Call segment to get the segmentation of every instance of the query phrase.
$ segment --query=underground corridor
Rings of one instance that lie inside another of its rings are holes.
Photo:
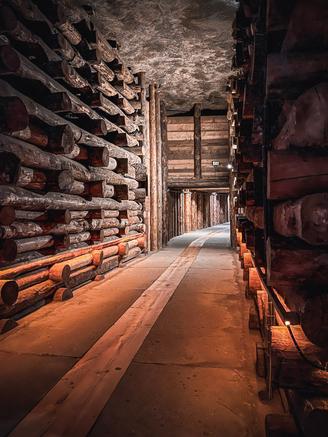
[[[328,437],[328,2],[319,0],[0,0],[0,437],[130,437]]]

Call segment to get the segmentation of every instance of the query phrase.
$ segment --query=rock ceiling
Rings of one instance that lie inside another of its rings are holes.
[[[202,103],[204,108],[225,108],[225,87],[227,78],[230,72],[232,49],[231,26],[237,2],[234,0],[94,0],[89,2],[95,10],[96,22],[108,38],[116,39],[120,44],[122,56],[135,71],[145,71],[149,80],[153,80],[160,84],[162,94],[170,110],[188,111],[196,101]],[[78,3],[86,4],[85,0]]]

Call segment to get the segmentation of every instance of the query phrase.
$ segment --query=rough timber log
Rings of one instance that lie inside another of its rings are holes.
[[[326,192],[328,184],[328,156],[323,154],[312,154],[309,152],[281,151],[270,151],[268,154],[268,165],[267,195],[270,200],[274,200],[294,198],[298,198],[304,195],[320,192]]]
[[[109,257],[104,260],[101,266],[97,269],[97,273],[99,274],[103,274],[108,272],[112,270],[117,267],[118,267],[119,263],[119,257],[118,255],[114,255]]]
[[[66,92],[69,98],[76,109],[75,110],[85,114],[91,119],[98,119],[101,117],[91,109],[89,106],[85,104],[75,96],[59,85],[59,83],[54,81],[42,71],[32,64],[26,59],[19,55],[8,46],[0,47],[0,60],[8,64],[10,57],[14,57],[14,63],[13,67],[7,67],[9,76],[14,71],[16,75],[19,74],[24,78],[35,82],[37,76],[39,81],[38,84],[42,83],[44,86],[48,86],[48,91],[53,93]],[[80,128],[77,128],[74,124],[67,121],[66,123],[70,125],[74,132],[74,135],[80,144],[84,144],[94,147],[107,147],[111,157],[118,158],[128,158],[131,163],[140,163],[140,158],[133,154],[126,151],[119,147]],[[43,96],[42,95],[39,85],[33,94],[33,87],[29,86],[30,89],[33,96],[38,95]],[[9,54],[3,53],[4,48],[11,50]],[[55,114],[51,113],[51,119],[54,120]],[[59,124],[65,124],[64,120]],[[44,112],[40,111],[40,116]],[[44,101],[48,101],[46,97]],[[20,98],[23,95],[19,94]],[[106,123],[110,123],[108,120]]]
[[[131,100],[136,98],[136,94],[125,82],[121,81],[117,81],[115,84],[115,88],[119,91],[120,94],[126,98],[126,99]]]
[[[68,282],[69,288],[73,289],[81,285],[82,284],[94,279],[96,277],[97,273],[97,267],[93,265],[92,265],[85,267],[78,270],[73,273],[70,278]]]
[[[293,411],[302,430],[304,436],[309,437],[314,435],[317,437],[326,437],[328,425],[328,402],[327,397],[315,395],[311,395],[297,391],[289,390],[288,389],[287,394],[288,401],[292,405]]]
[[[4,240],[3,244],[2,251],[3,258],[7,261],[11,261],[17,258],[18,254],[20,254],[25,252],[29,252],[41,249],[52,247],[55,243],[53,237],[49,235],[40,236],[28,238]]]
[[[100,113],[104,112],[110,116],[125,116],[123,111],[116,105],[110,100],[105,97],[99,92],[95,91],[92,95],[88,96],[85,97],[85,99],[89,105],[93,108],[98,109]],[[115,124],[116,124],[114,120],[112,120]]]
[[[19,290],[22,290],[31,286],[47,280],[49,279],[49,269],[47,268],[43,268],[35,271],[29,272],[25,275],[21,276],[16,280]]]
[[[141,254],[142,251],[141,248],[137,247],[134,247],[128,251],[128,254],[123,256],[121,260],[121,263],[123,263],[127,262],[132,259],[136,258],[137,256]]]
[[[74,161],[60,155],[56,155],[42,150],[35,146],[14,138],[0,134],[0,150],[13,153],[20,159],[22,163],[28,167],[50,170],[60,171],[61,170],[69,170],[77,180],[86,181],[90,180],[90,173],[84,166]]]
[[[93,201],[88,201],[78,196],[59,193],[50,192],[45,196],[31,192],[22,188],[5,185],[0,185],[0,203],[4,206],[12,206],[18,209],[30,211],[51,210],[86,210],[93,209],[98,210],[102,207],[106,209],[130,209],[127,205],[119,203],[111,199],[99,199],[97,198]]]
[[[0,279],[12,279],[27,272],[42,268],[43,267],[50,266],[56,263],[62,262],[84,254],[89,253],[95,250],[101,250],[105,251],[107,249],[117,245],[120,242],[129,241],[136,238],[140,237],[142,235],[138,234],[136,235],[127,236],[123,238],[118,238],[112,241],[107,242],[81,248],[70,251],[66,251],[55,255],[31,261],[1,270],[0,273]]]
[[[47,181],[46,175],[42,172],[32,169],[21,166],[19,172],[18,177],[16,183],[17,186],[22,187],[36,191],[44,191],[46,187]]]
[[[49,270],[50,279],[55,280],[60,280],[67,283],[69,279],[73,272],[87,266],[91,265],[98,266],[102,264],[103,260],[103,251],[99,250],[95,250],[94,252],[79,256],[61,263],[54,264]],[[65,270],[65,275],[62,274]]]
[[[12,305],[16,300],[18,296],[18,286],[16,281],[10,280],[0,280],[0,305]]]
[[[0,111],[1,119],[0,126],[1,132],[14,132],[22,130],[26,128],[29,122],[29,118],[27,110],[23,102],[18,97],[14,96],[8,96],[1,94],[0,103]]]
[[[159,246],[158,245],[158,234],[157,230],[158,216],[158,210],[157,206],[158,202],[158,194],[157,189],[158,185],[157,180],[157,158],[156,135],[156,110],[155,97],[156,89],[155,84],[151,84],[149,88],[150,101],[149,104],[149,138],[150,160],[150,207],[151,227],[150,246],[151,250],[157,250]]]
[[[10,307],[1,312],[2,317],[9,317],[14,315],[37,302],[53,294],[55,290],[63,285],[59,282],[51,281],[52,280],[47,280],[40,283],[36,284],[21,291],[18,295],[16,302]]]
[[[256,295],[257,290],[263,289],[262,288],[262,286],[260,278],[255,267],[250,267],[248,271],[248,293],[252,295]],[[245,254],[244,252],[243,257]]]
[[[139,130],[139,128],[137,124],[133,123],[128,117],[123,114],[116,114],[118,115],[111,116],[110,119],[113,123],[129,133],[133,133]]]
[[[13,107],[11,112],[7,107],[6,116],[6,127],[2,131],[5,133],[10,133],[16,136],[24,138],[37,145],[46,147],[55,152],[70,153],[74,145],[74,136],[76,139],[80,137],[80,132],[73,126],[69,126],[67,122],[45,108],[39,105],[32,100],[13,89],[10,85],[0,79],[0,95],[6,100],[14,98],[16,102],[20,102],[17,108]],[[41,128],[34,123],[30,124],[31,117],[40,121],[48,126],[47,128]],[[15,122],[11,122],[17,117],[20,122],[20,129],[15,131],[11,129],[15,127]]]
[[[328,193],[318,193],[303,197],[297,200],[284,202],[279,204],[274,207],[273,225],[276,232],[286,237],[298,237],[312,245],[328,245]]]
[[[145,165],[141,163],[139,164],[133,164],[133,166],[135,170],[135,179],[138,181],[146,181],[147,179],[147,169]]]
[[[89,221],[87,220],[79,219],[77,220],[73,220],[66,224],[62,223],[52,223],[47,221],[36,223],[38,222],[21,221],[23,222],[14,222],[10,225],[6,226],[0,226],[0,237],[4,239],[19,238],[23,238],[44,235],[64,235],[68,233],[75,233],[82,232],[89,229],[93,229],[92,224],[93,220]],[[104,226],[106,220],[118,220],[116,219],[104,219]]]
[[[269,239],[267,241],[267,280],[270,285],[275,286],[279,289],[279,283],[289,282],[303,284],[313,287],[319,287],[328,285],[328,279],[326,274],[328,267],[328,254],[325,248],[314,247],[306,245],[296,244],[292,245],[288,240],[284,241]]]
[[[13,207],[7,206],[0,206],[0,224],[3,225],[9,225],[13,222],[14,222],[16,214],[15,215],[15,210]]]
[[[287,149],[292,146],[297,147],[323,148],[328,146],[328,83],[321,83],[308,90],[297,99],[290,109],[288,108],[287,120],[280,132],[273,142],[273,146],[275,150],[282,150]]]
[[[155,95],[155,110],[156,112],[155,116],[156,130],[156,146],[157,150],[156,154],[157,164],[156,163],[157,171],[157,208],[157,217],[158,221],[156,226],[158,235],[157,238],[158,245],[158,249],[162,248],[163,240],[162,234],[163,232],[163,189],[162,182],[163,184],[162,173],[162,168],[163,164],[162,157],[162,144],[161,131],[160,108],[160,92],[157,86],[156,88]]]
[[[254,224],[254,226],[260,229],[264,229],[264,212],[263,207],[251,206],[246,206],[245,210],[245,214],[248,219]]]
[[[3,151],[2,152],[0,148],[0,179],[1,183],[6,184],[16,184],[19,177],[21,170],[20,159],[14,154],[9,151]]]
[[[128,67],[127,67],[122,63],[115,63],[112,67],[118,80],[120,81],[124,81],[125,83],[130,84],[134,82],[134,77],[132,73]]]
[[[311,57],[306,53],[273,54],[269,54],[267,58],[267,94],[272,97],[296,98],[301,92],[317,83],[328,80],[328,60],[325,52],[311,52]]]
[[[328,383],[325,371],[316,368],[310,365],[301,358],[285,326],[271,326],[271,344],[273,381],[283,388],[290,388],[298,390],[303,390],[309,393],[316,393],[328,395]],[[307,358],[315,362],[325,362],[327,359],[327,352],[311,343],[304,335],[300,326],[291,326],[292,331],[299,346]]]
[[[116,96],[115,96],[110,100],[117,105],[125,114],[130,115],[131,115],[135,113],[135,109],[129,101],[124,97],[120,95]]]
[[[328,47],[328,28],[327,30],[328,14],[324,0],[316,0],[310,3],[303,0],[296,3],[294,7],[290,18],[286,35],[282,45],[282,52],[288,53],[292,51],[305,52],[311,50],[320,50],[327,51]]]
[[[315,296],[311,296],[306,300],[302,309],[301,316],[301,325],[304,332],[308,339],[314,343],[322,347],[326,347],[328,340],[328,293],[322,293]]]

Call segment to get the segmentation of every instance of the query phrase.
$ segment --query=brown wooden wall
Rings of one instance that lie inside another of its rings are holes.
[[[226,116],[201,116],[201,135],[202,157],[202,177],[207,180],[214,180],[221,176],[226,176],[229,153],[228,140],[228,126]],[[185,179],[194,177],[194,118],[191,116],[185,116],[177,117],[169,117],[167,126],[168,134],[168,174],[169,180]],[[219,161],[221,166],[217,167],[213,166],[213,161]]]

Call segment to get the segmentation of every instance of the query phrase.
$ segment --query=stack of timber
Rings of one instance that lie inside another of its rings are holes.
[[[145,232],[144,211],[146,168],[140,156],[140,150],[145,148],[144,133],[144,112],[145,90],[143,73],[134,74],[122,61],[116,42],[107,40],[95,26],[90,15],[83,9],[72,9],[68,2],[52,0],[45,2],[37,0],[5,0],[0,3],[1,27],[0,32],[0,168],[0,273],[3,281],[0,313],[4,318],[26,307],[28,302],[51,295],[64,284],[71,288],[103,272],[111,265],[108,259],[104,266],[103,257],[114,256],[123,258],[138,254],[145,246],[140,243],[127,243],[125,254],[114,254],[106,247],[113,242],[136,240]],[[72,274],[54,279],[48,268],[51,263],[41,264],[51,256],[73,260],[62,266],[66,273],[70,267]],[[12,275],[11,269],[24,270],[24,278],[18,272]],[[17,297],[11,292],[18,287]],[[48,266],[41,269],[40,264]]]
[[[328,430],[327,385],[328,372],[324,370],[327,359],[328,337],[328,190],[328,123],[327,119],[328,99],[328,48],[327,29],[328,9],[325,1],[319,0],[310,3],[304,0],[287,2],[276,0],[261,1],[243,0],[239,6],[234,24],[233,35],[236,42],[233,63],[236,70],[228,85],[228,114],[231,158],[234,168],[231,188],[234,196],[233,211],[235,215],[235,239],[240,249],[248,297],[253,295],[260,323],[268,325],[268,297],[263,288],[255,266],[263,272],[267,286],[271,288],[286,311],[297,315],[299,324],[290,328],[308,360],[300,355],[291,339],[290,332],[285,326],[271,326],[272,347],[271,352],[274,364],[282,374],[273,373],[273,380],[278,386],[288,390],[292,410],[300,427],[306,436],[315,435],[315,416],[320,422],[320,429]],[[294,354],[283,353],[287,343]],[[285,323],[282,319],[276,314],[276,322]]]

